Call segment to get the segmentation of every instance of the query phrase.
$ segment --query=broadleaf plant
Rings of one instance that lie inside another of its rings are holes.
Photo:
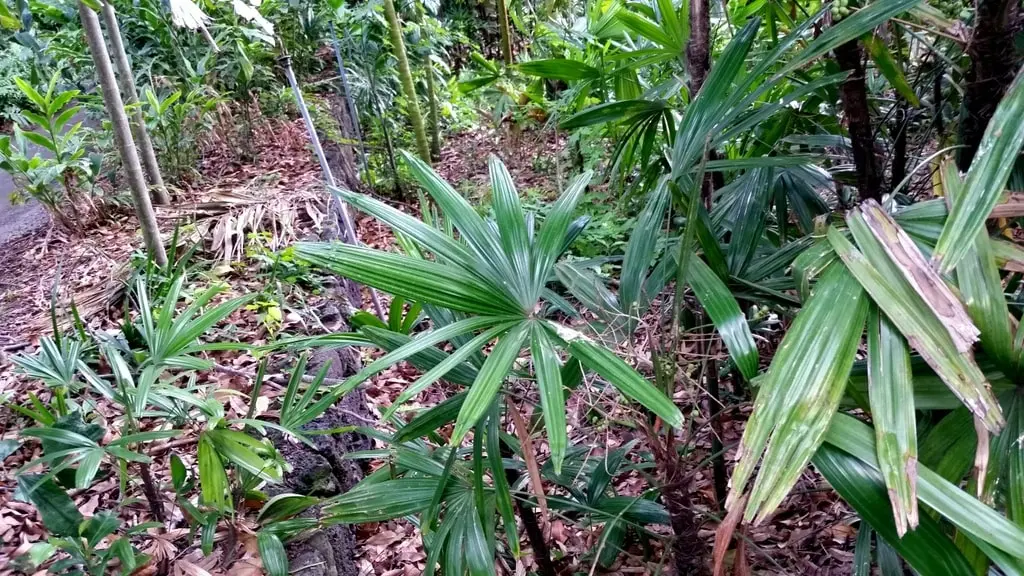
[[[524,212],[507,169],[496,157],[489,162],[494,199],[494,221],[485,220],[469,203],[420,159],[404,154],[411,174],[458,232],[457,240],[380,202],[348,190],[332,190],[342,200],[373,215],[416,244],[430,259],[338,244],[298,243],[294,248],[296,256],[341,275],[410,300],[465,313],[468,319],[445,326],[445,339],[432,339],[432,331],[418,336],[408,343],[360,373],[364,379],[377,370],[424,348],[424,342],[437,343],[494,329],[489,338],[473,340],[475,349],[481,349],[493,339],[497,342],[479,371],[459,411],[451,443],[456,446],[490,409],[525,346],[542,390],[544,419],[550,441],[555,469],[560,470],[564,456],[566,429],[559,381],[551,376],[560,368],[557,350],[562,350],[673,427],[680,427],[684,418],[672,401],[612,352],[581,333],[564,326],[548,316],[550,305],[544,298],[546,283],[554,277],[554,266],[564,251],[575,208],[592,175],[585,172],[572,181],[539,226]],[[436,380],[459,363],[454,361],[426,375]]]

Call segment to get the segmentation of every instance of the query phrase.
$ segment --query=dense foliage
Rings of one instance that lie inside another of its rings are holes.
[[[328,189],[337,204],[369,216],[393,232],[394,251],[363,247],[350,229],[345,243],[304,241],[282,249],[247,237],[245,252],[267,270],[266,291],[223,300],[219,283],[199,291],[192,279],[215,270],[178,252],[190,230],[151,243],[128,287],[120,332],[90,331],[78,316],[70,329],[57,323],[35,352],[14,359],[24,377],[46,384],[47,394],[6,399],[25,426],[1,445],[5,457],[27,445],[41,448],[18,472],[18,498],[34,505],[51,536],[22,556],[24,570],[93,574],[129,573],[151,561],[138,548],[147,531],[168,529],[167,498],[206,555],[220,526],[256,532],[263,570],[275,576],[291,573],[284,546],[330,525],[412,518],[422,537],[427,572],[456,575],[532,572],[555,576],[555,563],[536,513],[553,510],[602,532],[590,570],[611,568],[629,546],[660,538],[677,574],[718,573],[738,524],[768,522],[811,464],[859,516],[854,570],[931,575],[1024,572],[1024,435],[1021,210],[1024,74],[1016,45],[1024,25],[1020,3],[1007,1],[846,0],[475,2],[110,1],[80,0],[81,5],[35,1],[0,7],[7,49],[0,58],[0,112],[13,126],[0,140],[0,166],[64,228],[79,233],[132,202],[146,233],[149,197],[121,193],[151,138],[159,166],[145,168],[154,203],[162,203],[160,172],[173,196],[203,178],[204,151],[225,145],[241,164],[254,160],[253,143],[270,119],[304,115],[313,139],[341,148],[348,169]],[[290,468],[274,438],[315,445],[309,426],[341,399],[403,361],[419,372],[375,423],[358,428],[376,447],[347,457],[383,463],[354,488],[331,498],[278,491]],[[557,194],[518,187],[502,158],[489,158],[487,186],[458,190],[434,171],[447,134],[484,128],[515,138],[525,131],[551,131],[562,146],[542,169],[557,173]],[[334,275],[388,295],[390,307],[349,301],[351,331],[305,334],[283,332],[277,294],[286,286],[319,290]],[[567,403],[596,391],[623,397],[633,440],[598,456],[567,424]],[[68,494],[116,474],[123,494],[138,483],[150,509],[150,521],[129,525],[113,509],[83,517]],[[223,398],[195,375],[217,369],[210,353],[243,349],[259,361],[244,393],[248,416],[228,418]],[[95,45],[86,45],[90,11],[102,11],[108,37],[122,36],[130,70],[113,55],[133,142],[119,131]],[[309,349],[344,347],[367,350],[367,364],[341,382],[305,375]],[[213,329],[240,309],[259,311],[267,342],[231,342]],[[154,442],[195,435],[188,457],[171,454],[169,481],[153,478]],[[719,511],[697,512],[686,480],[708,466]],[[268,369],[286,365],[289,375],[271,413],[254,417]],[[752,403],[739,446],[722,446],[720,413]],[[455,392],[434,407],[409,406],[436,385]],[[704,426],[712,429],[712,453],[697,460],[693,447]],[[642,478],[641,496],[619,494],[616,478]],[[711,555],[698,531],[722,515]],[[672,538],[648,528],[668,524]]]

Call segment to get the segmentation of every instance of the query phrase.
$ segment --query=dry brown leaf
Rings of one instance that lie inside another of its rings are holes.
[[[713,551],[713,576],[725,576],[725,571],[724,560],[733,534],[742,518],[748,495],[744,494],[735,503],[721,523],[715,533],[715,537]]]
[[[980,332],[970,318],[965,307],[931,265],[910,237],[874,200],[867,200],[858,207],[867,226],[905,278],[939,318],[949,333],[959,352],[968,352],[979,337]]]

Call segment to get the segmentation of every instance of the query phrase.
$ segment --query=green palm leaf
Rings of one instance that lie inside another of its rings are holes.
[[[361,283],[416,301],[434,304],[455,310],[481,314],[504,313],[517,313],[522,309],[504,290],[484,282],[455,267],[417,258],[339,243],[332,244],[301,242],[294,245],[295,255],[304,260]]]
[[[1012,129],[1024,122],[1024,70],[1016,78],[999,105],[989,123],[963,185],[963,192],[955,201],[936,245],[933,257],[942,273],[951,273],[971,248],[978,233],[984,230],[984,222],[1002,195],[1024,141],[1024,130]]]
[[[976,234],[971,249],[966,252],[956,267],[956,279],[968,313],[980,330],[980,338],[983,348],[1005,372],[1012,374],[1016,369],[1016,355],[1010,314],[1004,294],[1002,281],[993,255],[992,242],[985,230],[981,229]],[[946,159],[940,170],[941,182],[947,196],[954,202],[963,194],[963,183],[952,161]]]
[[[501,246],[511,264],[514,275],[505,279],[519,296],[521,305],[528,309],[536,300],[536,294],[532,292],[531,245],[522,208],[516,188],[506,167],[497,157],[491,156],[488,163],[491,183],[493,209],[496,217]]]
[[[897,533],[901,537],[919,525],[916,494],[917,440],[912,374],[908,344],[892,323],[873,305],[868,317],[868,374],[870,407],[875,429],[878,458],[892,505]]]
[[[672,401],[615,354],[590,340],[585,336],[573,330],[554,324],[548,323],[553,330],[568,347],[570,353],[582,363],[584,367],[597,373],[615,387],[624,395],[636,401],[664,420],[668,425],[678,428],[684,423],[682,414]]]
[[[745,518],[761,520],[772,512],[796,481],[822,440],[841,397],[863,333],[869,301],[854,277],[841,267],[831,267],[817,284],[812,295],[783,339],[760,390],[737,453],[738,463],[731,479],[727,507],[736,505],[756,464],[764,452],[761,468],[748,501]]]
[[[868,530],[865,521],[882,538],[899,553],[915,571],[923,576],[974,576],[974,571],[958,549],[944,533],[938,522],[926,514],[917,528],[905,534],[900,534],[894,524],[885,485],[879,471],[843,451],[825,443],[818,450],[813,459],[814,466],[829,482],[845,501],[851,505],[862,518],[861,530]]]
[[[466,434],[490,408],[502,383],[509,373],[513,363],[518,356],[530,327],[530,322],[522,322],[508,331],[495,346],[485,361],[459,413],[451,441],[451,446],[457,446]]]
[[[920,501],[940,514],[958,528],[971,536],[1012,556],[1024,559],[1024,530],[955,485],[944,479],[927,467],[921,466],[918,470],[918,496]],[[879,470],[873,433],[867,425],[847,415],[837,413],[825,437],[826,442],[853,456],[875,470]]]
[[[847,221],[858,231],[857,239],[864,251],[859,251],[840,233],[833,228],[828,229],[828,238],[836,252],[879,307],[956,395],[992,430],[1001,429],[1003,421],[999,407],[980,368],[969,356],[961,352],[953,341],[949,329],[936,315],[934,310],[924,302],[884,252],[873,235],[867,231],[854,213]]]
[[[545,329],[538,324],[533,324],[530,333],[530,346],[538,385],[553,467],[556,474],[560,474],[568,443],[566,423],[565,395],[562,384],[560,366],[557,353]]]

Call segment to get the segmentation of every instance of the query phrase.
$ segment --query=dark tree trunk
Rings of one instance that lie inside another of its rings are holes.
[[[706,370],[707,400],[709,417],[711,422],[711,443],[713,482],[717,503],[720,510],[724,510],[724,505],[727,495],[727,486],[728,478],[722,441],[723,432],[719,414],[723,407],[721,399],[720,382],[718,370],[718,363],[712,355],[707,362]],[[708,336],[713,338],[713,333]]]
[[[687,71],[690,77],[690,82],[689,86],[692,100],[696,96],[703,84],[710,68],[710,23],[709,4],[708,0],[692,0],[689,7],[691,27],[691,33],[687,46]]]
[[[533,552],[533,558],[538,568],[537,573],[541,576],[556,576],[557,572],[554,566],[549,548],[542,529],[532,507],[520,499],[516,499],[515,504]],[[512,469],[505,469],[506,479],[511,487],[520,479],[520,474]],[[514,453],[502,442],[501,449],[503,458],[511,458]]]
[[[687,67],[687,72],[689,76],[689,88],[691,101],[696,97],[703,85],[710,68],[710,13],[709,0],[691,0],[689,7],[689,16],[691,24],[691,34],[686,47]],[[711,200],[715,185],[713,177],[706,177],[701,187],[701,197],[706,209],[711,211]],[[718,158],[713,150],[708,150],[708,159],[713,160]]]
[[[977,150],[987,126],[999,102],[1012,82],[1020,63],[1014,44],[1014,36],[1021,26],[1019,0],[977,0],[972,36],[967,48],[971,63],[966,75],[966,85],[960,117],[959,143],[965,146],[958,151],[958,167],[963,171],[967,170]]]
[[[700,523],[697,519],[697,512],[693,507],[690,483],[683,478],[682,463],[678,462],[673,471],[668,471],[676,480],[662,488],[662,499],[669,513],[670,521],[674,536],[672,543],[673,564],[678,575],[699,576],[709,573],[705,560],[707,549],[706,544],[699,534]],[[678,461],[681,458],[677,455],[668,455]]]
[[[937,138],[940,143],[943,141],[945,129],[942,112],[943,106],[943,101],[942,86],[944,71],[941,66],[936,66],[935,76],[933,84],[933,117]]]
[[[140,477],[142,481],[143,490],[150,508],[150,511],[156,521],[161,523],[165,522],[165,515],[163,507],[163,502],[157,489],[157,485],[152,476],[149,463],[141,463],[139,466]]]
[[[881,199],[883,184],[881,164],[874,150],[874,141],[865,81],[865,70],[863,62],[863,53],[858,41],[854,40],[841,45],[835,49],[836,60],[842,70],[850,73],[841,88],[842,100],[857,173],[857,185],[860,200]]]
[[[533,550],[533,556],[538,568],[538,574],[542,576],[556,576],[557,572],[552,561],[550,552],[542,530],[533,509],[519,501],[516,501],[516,506],[521,518],[527,536]]]
[[[894,133],[893,157],[891,169],[891,175],[890,186],[895,187],[906,177],[907,163],[907,134],[909,127],[909,110],[905,102],[901,98],[897,104],[897,109],[893,126]]]
[[[268,436],[291,467],[281,483],[267,486],[270,496],[286,493],[306,494],[326,498],[349,491],[362,479],[366,471],[360,461],[346,455],[368,449],[372,445],[367,438],[355,432],[340,433],[328,432],[363,426],[372,421],[363,390],[355,390],[311,422],[303,426],[303,431],[309,431],[313,446],[291,441],[275,429],[268,431]],[[355,527],[343,524],[333,525],[300,535],[288,541],[286,549],[290,566],[294,574],[304,576],[356,576],[360,573],[357,558],[360,549]],[[306,370],[306,375],[313,376],[326,366],[328,378],[342,380],[358,372],[362,365],[354,348],[336,349],[322,349],[312,356]],[[332,325],[339,331],[347,330],[344,312],[333,311],[321,313],[324,319],[337,314]],[[315,518],[321,513],[318,505],[302,513],[300,517]]]
[[[661,497],[669,513],[671,526],[675,537],[672,543],[673,562],[677,574],[700,576],[708,573],[705,543],[699,534],[701,523],[692,501],[692,493],[688,479],[687,464],[676,449],[672,431],[667,431],[661,440],[652,438],[656,462],[664,484]],[[710,69],[710,11],[709,0],[691,0],[689,7],[691,33],[686,47],[687,69],[691,102],[698,96]],[[700,185],[700,199],[710,213],[716,183],[713,173],[706,173]],[[705,160],[713,160],[717,158],[716,150],[705,150],[704,155]],[[681,292],[677,292],[676,297],[682,298]],[[681,320],[677,314],[676,323]]]

